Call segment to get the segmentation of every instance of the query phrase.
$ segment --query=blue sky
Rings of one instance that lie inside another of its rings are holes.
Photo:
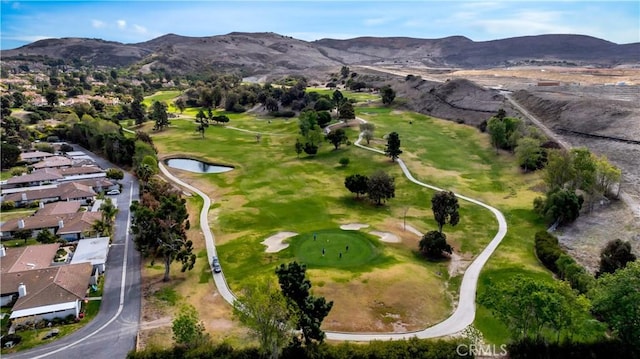
[[[483,41],[518,36],[557,33],[569,33],[590,35],[618,43],[640,42],[640,1],[535,1],[403,1],[331,1],[161,1],[22,1],[0,0],[1,11],[0,44],[1,49],[15,48],[43,38],[74,37],[98,38],[126,43],[142,42],[169,33],[190,36],[208,36],[224,34],[234,31],[251,32],[273,32],[308,41],[324,38],[342,39],[363,36],[403,36],[423,38],[438,38],[456,35],[462,35],[476,41]]]

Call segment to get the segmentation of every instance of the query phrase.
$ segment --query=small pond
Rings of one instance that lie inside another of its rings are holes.
[[[233,167],[215,165],[204,162],[198,160],[182,158],[172,158],[164,161],[167,166],[174,168],[188,171],[196,173],[220,173],[227,172],[233,170]]]

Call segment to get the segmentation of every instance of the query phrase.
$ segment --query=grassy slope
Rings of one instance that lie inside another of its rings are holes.
[[[544,229],[544,225],[531,210],[533,199],[540,194],[533,190],[540,181],[538,174],[520,174],[512,155],[505,153],[495,154],[488,142],[488,138],[471,127],[434,119],[418,114],[397,114],[387,109],[361,108],[360,116],[377,124],[377,135],[394,131],[399,133],[404,151],[403,158],[418,179],[482,200],[503,211],[508,223],[508,234],[483,270],[479,283],[478,294],[490,290],[492,281],[506,280],[517,273],[550,279],[550,275],[538,262],[533,253],[533,234],[538,230]],[[504,343],[508,338],[508,332],[485,308],[479,306],[475,324],[485,335],[487,340],[496,343]],[[495,233],[496,220],[487,214],[487,232]],[[463,211],[467,206],[473,212],[488,213],[475,207],[463,204]],[[462,222],[467,216],[461,211]],[[482,237],[480,247],[486,243]],[[384,142],[380,141],[379,145],[383,146]]]
[[[402,177],[398,167],[384,158],[353,147],[346,147],[334,152],[327,143],[314,159],[296,158],[293,149],[297,127],[295,119],[266,121],[247,115],[232,115],[230,126],[276,134],[263,136],[259,144],[253,134],[237,132],[215,126],[208,129],[204,140],[198,138],[192,122],[175,119],[173,129],[155,136],[161,154],[179,153],[190,154],[215,162],[234,164],[238,169],[225,175],[190,175],[196,180],[209,184],[218,200],[211,214],[223,263],[231,286],[236,290],[256,275],[271,275],[275,264],[295,258],[289,251],[267,255],[259,241],[283,229],[306,233],[350,222],[366,222],[378,229],[397,230],[406,209],[408,223],[424,232],[435,228],[430,209],[431,191],[414,186]],[[360,107],[357,114],[376,124],[376,138],[370,146],[384,148],[383,134],[393,131],[399,132],[402,142],[403,158],[416,178],[490,203],[504,212],[509,224],[509,233],[481,274],[478,293],[489,290],[493,281],[506,280],[515,273],[552,278],[538,263],[532,251],[533,233],[544,226],[530,210],[539,178],[537,174],[521,175],[510,154],[495,155],[486,137],[473,128],[416,114],[396,112],[385,108]],[[442,273],[447,271],[442,264],[425,263],[405,245],[387,245],[387,254],[404,263],[404,267],[392,267],[360,273],[346,271],[313,269],[309,271],[316,291],[338,301],[345,299],[338,292],[364,290],[376,291],[392,282],[400,287],[393,289],[417,295],[410,279],[418,275],[424,286],[435,285],[437,295],[444,294]],[[462,222],[455,228],[445,227],[446,232],[455,249],[472,256],[482,249],[495,232],[495,219],[486,211],[462,202],[461,207]],[[370,173],[375,169],[384,169],[396,177],[396,197],[384,208],[375,208],[353,200],[343,187],[343,178],[350,173]],[[504,328],[481,305],[475,323],[492,343],[504,342],[509,335]],[[368,304],[351,302],[346,307],[355,321],[372,318],[356,312]],[[395,304],[387,297],[380,308],[370,309],[384,317]],[[346,169],[337,165],[340,157],[349,157],[352,161]],[[418,240],[403,236],[404,242],[414,246]],[[347,132],[352,141],[357,136],[357,130],[352,129]],[[459,286],[459,277],[450,282],[452,288]],[[408,282],[397,282],[397,276],[403,276]],[[341,328],[341,324],[333,323],[330,328]],[[408,312],[405,306],[396,311]]]

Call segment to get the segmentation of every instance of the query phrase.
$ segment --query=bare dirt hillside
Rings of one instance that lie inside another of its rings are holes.
[[[168,34],[143,43],[125,44],[94,39],[70,38],[41,40],[17,49],[0,51],[3,60],[28,59],[32,61],[45,61],[56,60],[75,61],[80,60],[91,65],[132,66],[138,68],[149,64],[179,73],[209,70],[214,69],[239,71],[246,75],[265,74],[285,71],[302,73],[307,69],[345,65],[399,65],[460,68],[467,69],[527,65],[555,65],[567,67],[584,66],[609,67],[639,63],[640,43],[622,45],[587,36],[575,35],[550,35],[530,36],[479,42],[460,36],[455,36],[438,39],[424,39],[400,37],[377,38],[369,37],[340,40],[325,39],[312,42],[308,42],[273,33],[235,33],[204,37],[191,37]]]
[[[623,169],[623,187],[628,194],[640,198],[640,128],[640,86],[553,86],[553,88],[536,88],[529,90],[519,90],[513,94],[513,98],[574,146],[586,146],[599,155],[605,155],[615,164]],[[638,141],[637,143],[623,141],[623,140]]]

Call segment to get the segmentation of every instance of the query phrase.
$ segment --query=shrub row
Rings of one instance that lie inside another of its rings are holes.
[[[296,114],[296,112],[289,110],[280,110],[282,111],[277,111],[269,112],[269,115],[273,117],[291,118],[295,116]]]
[[[280,358],[285,359],[344,359],[372,359],[395,358],[430,359],[460,359],[457,349],[461,342],[440,340],[421,340],[413,338],[408,340],[394,341],[375,341],[368,344],[358,344],[344,343],[336,345],[321,344],[304,348],[299,347],[285,349]],[[260,358],[260,354],[256,348],[235,349],[225,342],[221,344],[206,344],[200,347],[188,349],[181,347],[175,347],[167,349],[149,349],[137,352],[129,352],[127,359],[196,359],[239,359]],[[465,351],[465,358],[473,358],[472,353]]]
[[[559,246],[558,238],[545,231],[540,231],[535,234],[535,252],[540,261],[550,270],[562,279],[567,281],[572,288],[583,294],[587,292],[593,285],[595,280],[592,276]]]
[[[571,342],[549,343],[542,340],[524,339],[506,346],[510,359],[562,359],[603,358],[638,358],[640,355],[640,350],[616,340],[603,340],[591,343],[577,343]]]

